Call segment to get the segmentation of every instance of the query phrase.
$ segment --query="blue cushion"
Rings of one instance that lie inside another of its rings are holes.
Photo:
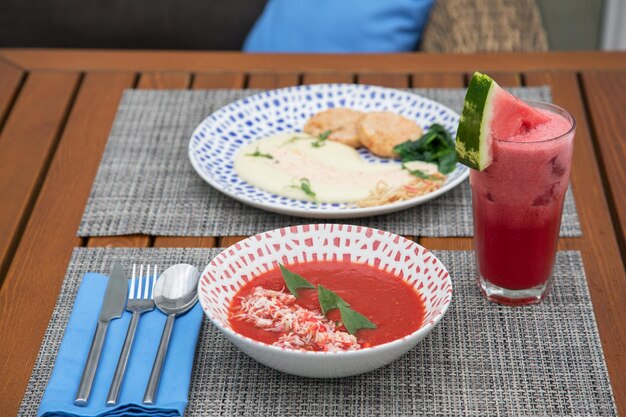
[[[244,45],[244,52],[311,52],[330,53],[353,52],[398,52],[415,50],[434,0],[269,0],[263,12],[248,35]]]

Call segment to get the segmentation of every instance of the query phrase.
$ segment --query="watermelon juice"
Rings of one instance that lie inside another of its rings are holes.
[[[483,171],[471,170],[470,176],[475,234],[475,245],[478,268],[478,285],[487,297],[494,301],[511,305],[521,305],[539,302],[548,293],[555,256],[565,192],[568,186],[573,148],[575,122],[570,114],[556,106],[543,103],[530,103],[534,107],[547,117],[547,121],[525,132],[505,139],[494,139],[492,148],[493,162]]]

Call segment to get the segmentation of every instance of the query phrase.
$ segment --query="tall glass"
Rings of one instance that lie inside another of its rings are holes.
[[[493,163],[483,171],[471,170],[470,177],[472,196],[476,257],[478,270],[477,281],[480,289],[489,300],[508,305],[521,305],[538,303],[549,293],[565,194],[569,181],[576,121],[571,114],[559,107],[551,104],[530,102],[531,106],[551,112],[551,117],[564,117],[569,128],[566,132],[555,135],[546,130],[545,135],[528,142],[519,141],[493,140]]]

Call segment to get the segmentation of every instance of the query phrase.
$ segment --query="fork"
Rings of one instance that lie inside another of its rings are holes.
[[[139,275],[136,274],[137,266],[135,263],[133,267],[128,299],[126,310],[132,313],[131,319],[117,365],[107,398],[106,405],[111,406],[117,404],[120,391],[134,338],[140,317],[143,313],[154,309],[153,291],[157,277],[157,266],[154,265],[152,276],[150,273],[150,265],[146,265],[146,275],[144,278],[144,264],[139,265]]]

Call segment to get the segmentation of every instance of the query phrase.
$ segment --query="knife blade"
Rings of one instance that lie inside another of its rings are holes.
[[[75,399],[75,404],[79,406],[86,406],[88,401],[93,382],[97,369],[109,322],[113,319],[121,317],[125,307],[128,295],[128,278],[124,270],[120,264],[116,262],[113,267],[111,274],[108,281],[100,312],[96,329]]]
[[[117,261],[113,267],[107,286],[99,316],[99,321],[103,322],[107,322],[112,319],[121,317],[125,307],[128,296],[128,278],[122,266]]]

